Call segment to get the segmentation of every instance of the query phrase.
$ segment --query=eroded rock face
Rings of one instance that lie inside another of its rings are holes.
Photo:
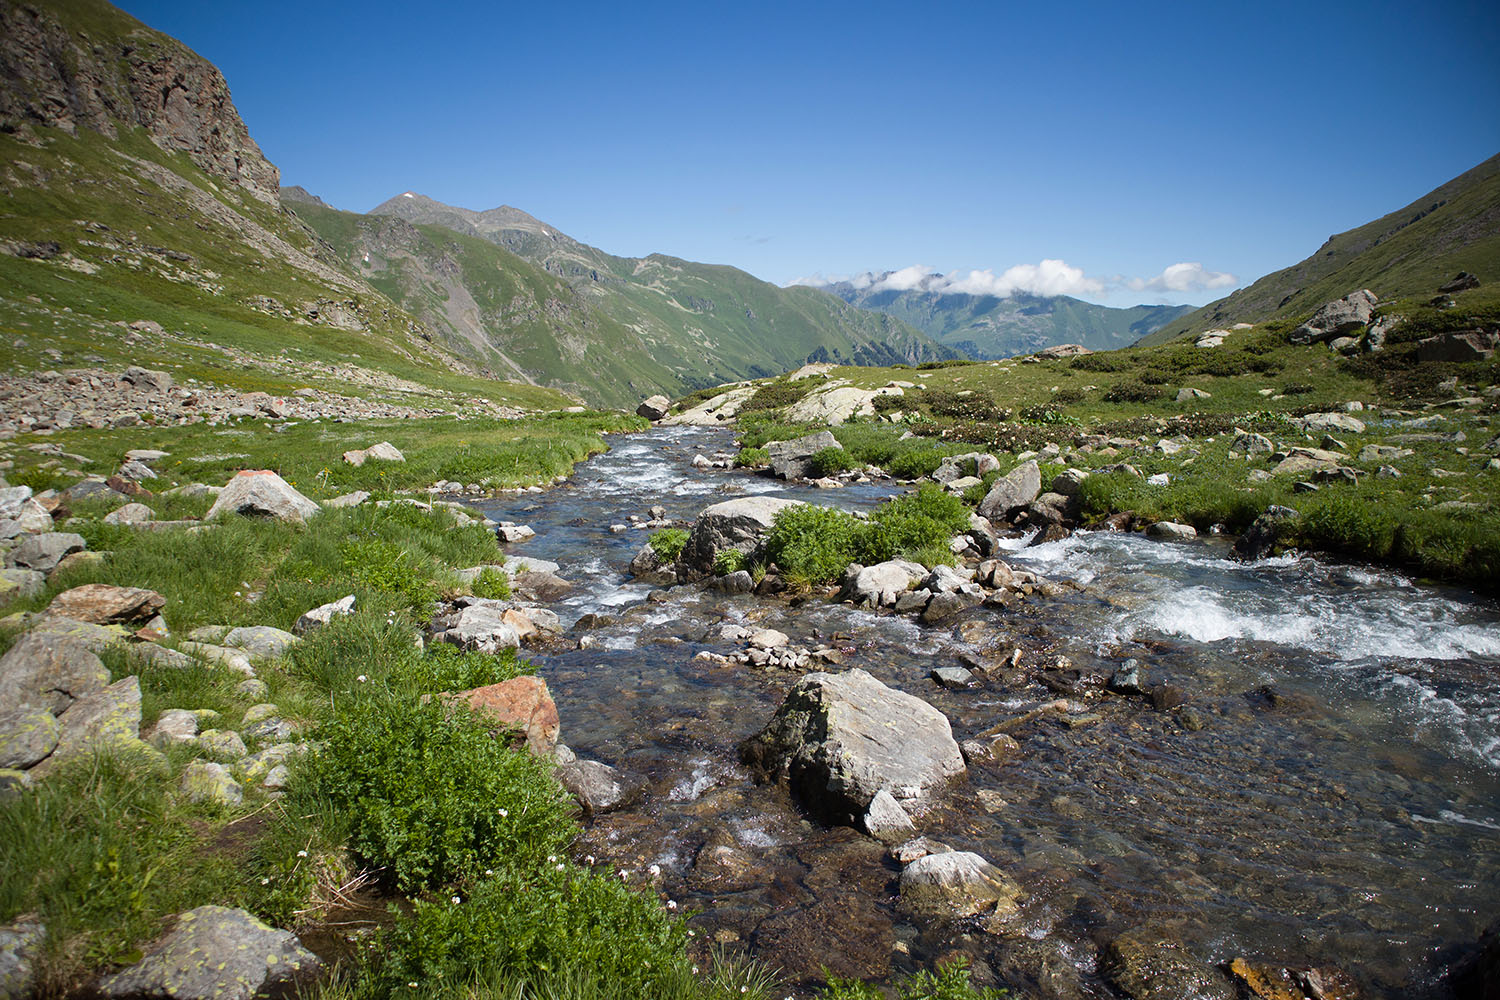
[[[718,553],[730,548],[748,554],[758,546],[770,528],[778,512],[800,502],[777,497],[755,496],[738,498],[712,505],[701,512],[693,527],[680,559],[683,565],[699,573],[711,572]]]
[[[177,41],[116,14],[123,23],[119,34],[90,33],[86,38],[66,14],[68,4],[55,8],[6,3],[0,6],[0,60],[8,69],[0,78],[0,121],[8,131],[27,123],[59,128],[72,134],[81,127],[115,138],[118,122],[143,127],[154,142],[165,150],[186,153],[204,172],[238,186],[261,201],[276,204],[280,171],[264,157],[233,105],[228,87],[218,69]]]
[[[879,792],[886,790],[906,809],[919,808],[936,788],[966,769],[946,716],[926,702],[887,686],[863,670],[855,669],[839,674],[819,672],[806,675],[794,686],[764,730],[741,746],[741,757],[762,777],[785,778],[793,794],[811,810],[832,821],[859,826]]]
[[[249,1000],[254,996],[285,990],[300,982],[309,982],[322,964],[292,933],[272,928],[244,910],[215,906],[202,906],[178,915],[176,926],[142,962],[101,981],[97,987],[102,996],[116,1000],[145,996],[186,1000]]]

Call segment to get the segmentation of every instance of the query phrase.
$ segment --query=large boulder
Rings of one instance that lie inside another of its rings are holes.
[[[1296,421],[1303,430],[1309,433],[1326,433],[1332,431],[1351,433],[1364,433],[1367,425],[1358,419],[1346,413],[1334,412],[1323,412],[1306,415]]]
[[[753,496],[733,499],[709,506],[700,512],[679,559],[684,566],[699,573],[711,573],[718,552],[735,549],[748,555],[755,550],[771,527],[777,513],[800,502],[777,497]]]
[[[873,390],[861,389],[853,386],[845,385],[831,387],[813,392],[792,404],[787,411],[786,418],[789,422],[820,424],[838,426],[856,415],[868,416],[874,413],[873,399],[885,395],[904,395],[900,387],[889,387]]]
[[[6,520],[13,519],[19,516],[25,504],[33,499],[33,492],[30,486],[8,486],[0,489],[0,520]]]
[[[963,917],[985,914],[1004,919],[1018,912],[1022,890],[1017,883],[979,855],[964,850],[929,854],[914,861],[902,872],[899,883],[901,908],[919,916],[942,918]]]
[[[372,460],[392,462],[405,462],[404,456],[395,446],[388,442],[384,441],[364,449],[347,451],[342,456],[345,463],[360,467],[368,460]]]
[[[133,746],[138,743],[141,719],[141,694],[138,677],[129,676],[80,699],[58,718],[60,727],[56,749],[51,757],[52,761],[107,746]]]
[[[79,534],[62,532],[46,532],[29,536],[7,555],[7,561],[13,566],[50,574],[67,555],[86,549],[85,540]]]
[[[597,815],[617,810],[630,804],[643,790],[643,782],[623,774],[614,768],[597,761],[577,759],[558,766],[555,771],[556,778],[577,800],[587,815]]]
[[[0,659],[0,713],[26,706],[41,708],[59,716],[77,701],[103,689],[109,683],[109,673],[97,655],[82,642],[62,636],[32,632],[22,636]]]
[[[292,994],[298,984],[311,982],[322,964],[292,933],[271,927],[244,910],[215,906],[202,906],[178,915],[176,927],[139,963],[97,983],[98,993],[110,1000],[143,997],[167,998],[171,1000],[249,1000],[254,996]]]
[[[993,522],[1002,520],[1012,511],[1030,504],[1041,492],[1041,478],[1039,466],[1034,460],[1029,460],[994,482],[976,510],[979,515]]]
[[[912,584],[924,577],[928,571],[919,564],[905,560],[895,559],[868,566],[851,566],[844,579],[841,599],[851,601],[858,605],[885,607],[894,606],[898,599],[911,588]]]
[[[652,421],[657,421],[666,416],[670,409],[671,401],[666,396],[658,394],[648,397],[636,409],[636,414]]]
[[[0,605],[13,600],[32,596],[41,592],[46,586],[46,575],[38,571],[16,567],[0,569]]]
[[[766,447],[770,465],[774,474],[783,479],[805,479],[812,470],[811,458],[822,450],[840,447],[836,438],[828,430],[794,439],[770,442]]]
[[[515,729],[524,735],[528,747],[541,759],[551,760],[559,736],[560,724],[556,706],[544,680],[533,675],[512,678],[500,683],[460,692],[455,698],[466,702],[474,712],[506,728]]]
[[[922,700],[889,687],[859,668],[840,674],[816,672],[799,679],[763,731],[741,745],[741,757],[760,777],[786,779],[793,794],[814,812],[836,822],[858,825],[881,790],[886,790],[909,811],[920,808],[935,789],[966,769],[946,716]]]
[[[317,514],[320,509],[318,505],[300,493],[272,470],[247,470],[239,473],[227,483],[206,515],[205,520],[228,514],[301,522]]]
[[[1459,332],[1449,332],[1417,341],[1417,354],[1419,362],[1460,362],[1489,360],[1500,347],[1500,332],[1492,331],[1471,330]]]
[[[94,583],[75,587],[56,596],[48,607],[48,613],[70,619],[104,625],[131,623],[148,621],[157,614],[166,603],[166,598],[160,593],[146,589]]]
[[[1279,542],[1290,537],[1296,526],[1300,516],[1298,510],[1280,505],[1271,505],[1257,518],[1235,542],[1233,552],[1237,558],[1250,561],[1258,560],[1273,553]]]
[[[58,744],[60,728],[56,718],[43,707],[23,706],[10,711],[0,712],[0,769],[25,769],[33,766],[51,754]]]
[[[1374,293],[1366,289],[1361,289],[1321,307],[1307,323],[1297,328],[1291,335],[1290,340],[1293,344],[1304,345],[1326,341],[1362,328],[1369,323],[1378,300]]]

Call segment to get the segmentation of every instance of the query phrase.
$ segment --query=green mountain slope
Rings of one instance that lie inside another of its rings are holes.
[[[655,387],[671,394],[724,381],[775,374],[813,359],[857,364],[919,363],[953,356],[923,333],[894,318],[856,309],[834,297],[811,289],[782,289],[730,266],[702,264],[657,254],[642,258],[620,258],[579,242],[523,212],[507,206],[483,212],[456,208],[408,191],[374,208],[371,215],[396,217],[418,225],[434,225],[490,241],[565,281],[603,316],[638,335],[648,355],[672,376]]]
[[[1399,210],[1352,230],[1331,237],[1314,255],[1173,322],[1141,341],[1145,344],[1162,343],[1182,335],[1243,322],[1296,317],[1311,313],[1324,303],[1361,288],[1369,288],[1383,300],[1411,297],[1430,298],[1442,284],[1461,271],[1472,272],[1488,283],[1500,280],[1500,158],[1498,154]]]
[[[143,364],[232,387],[283,393],[308,384],[341,393],[396,398],[446,408],[470,396],[530,407],[564,407],[573,401],[553,390],[486,379],[477,367],[432,342],[415,319],[346,267],[326,243],[278,203],[279,175],[250,138],[218,70],[189,49],[97,0],[0,1],[0,334],[0,360],[8,371]]]
[[[1064,296],[1041,296],[1017,293],[1002,299],[991,295],[956,294],[920,289],[903,290],[860,288],[846,281],[825,286],[825,290],[859,307],[889,314],[923,331],[940,343],[973,358],[989,360],[1031,353],[1056,344],[1076,343],[1097,351],[1127,346],[1191,309],[1187,306],[1145,305],[1116,309]]]

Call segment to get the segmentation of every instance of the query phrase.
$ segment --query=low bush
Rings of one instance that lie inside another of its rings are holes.
[[[735,466],[745,468],[758,468],[767,466],[769,462],[769,454],[767,449],[763,447],[747,447],[741,449],[735,459]]]
[[[350,831],[350,848],[372,868],[380,869],[388,882],[404,893],[476,876],[488,869],[533,870],[566,847],[574,834],[569,800],[552,778],[549,767],[525,749],[512,748],[510,741],[468,710],[433,700],[373,697],[354,700],[316,734],[325,747],[308,765],[308,789],[345,817]]]
[[[766,554],[768,561],[778,566],[790,582],[808,584],[822,582],[837,577],[854,558],[856,533],[861,526],[859,520],[845,512],[808,504],[799,504],[779,511],[766,538]]]
[[[834,475],[854,468],[854,462],[847,452],[841,447],[828,447],[821,450],[812,455],[809,461],[809,471],[812,477],[818,478]]]
[[[940,967],[936,974],[924,970],[907,977],[897,985],[897,1000],[1004,1000],[1010,995],[1008,990],[976,987],[970,983],[970,973],[967,960],[961,958]],[[829,974],[827,986],[817,994],[817,1000],[884,1000],[886,994],[870,984]]]
[[[884,561],[898,556],[920,560],[920,556],[933,557],[939,551],[944,562],[950,558],[948,543],[952,536],[969,528],[969,509],[960,498],[949,494],[934,484],[925,484],[917,490],[894,498],[872,512],[868,522],[859,526],[856,537],[856,554],[858,561],[868,564]]]
[[[964,420],[1001,421],[1008,419],[1009,411],[999,406],[987,391],[935,389],[919,390],[915,393],[915,400],[932,414]]]
[[[658,557],[666,564],[675,561],[685,547],[689,537],[689,532],[683,529],[675,528],[667,528],[654,532],[649,539],[649,544]]]
[[[1102,397],[1105,401],[1115,403],[1141,403],[1155,401],[1163,395],[1162,390],[1147,383],[1144,376],[1138,379],[1122,381],[1109,388]]]
[[[942,464],[943,452],[931,447],[917,450],[911,450],[895,456],[886,467],[888,473],[897,479],[914,480],[929,476]]]
[[[749,565],[749,560],[745,553],[735,549],[726,549],[717,553],[715,557],[713,567],[715,574],[721,576],[747,569]]]
[[[446,643],[434,643],[394,671],[393,686],[404,695],[414,695],[461,691],[500,683],[520,675],[534,673],[534,668],[530,662],[520,659],[511,649],[494,654],[463,650]]]
[[[502,570],[487,566],[471,583],[470,590],[474,596],[486,599],[508,599],[511,595],[510,576]]]
[[[377,996],[411,996],[414,982],[425,996],[466,995],[470,985],[498,980],[527,983],[534,997],[563,981],[583,995],[615,1000],[674,995],[691,975],[686,952],[687,928],[664,911],[654,897],[631,889],[606,873],[581,870],[554,855],[532,871],[501,870],[435,899],[418,901],[410,913],[402,914],[370,949]]]
[[[812,387],[810,379],[798,383],[784,382],[771,382],[762,384],[749,398],[742,407],[743,411],[769,410],[791,405],[808,395]]]

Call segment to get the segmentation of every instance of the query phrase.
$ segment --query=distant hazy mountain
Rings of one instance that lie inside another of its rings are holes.
[[[922,330],[938,342],[974,358],[991,359],[1031,353],[1055,344],[1076,343],[1099,351],[1127,346],[1190,310],[1190,306],[1150,305],[1116,308],[1093,304],[1066,296],[1042,296],[1019,293],[1004,297],[943,292],[941,281],[923,282],[932,286],[901,290],[882,288],[883,275],[871,275],[859,283],[845,281],[818,286],[854,305],[886,313]]]
[[[453,276],[454,266],[465,274],[526,264],[565,284],[570,293],[546,298],[560,306],[590,309],[602,350],[596,361],[573,350],[559,352],[555,362],[525,361],[523,339],[491,329],[494,308],[476,309],[477,329],[496,335],[496,343],[533,378],[545,384],[566,384],[592,398],[619,404],[658,390],[673,396],[701,386],[780,373],[813,359],[870,365],[923,362],[957,356],[921,332],[892,317],[858,309],[830,294],[811,288],[780,288],[730,266],[696,263],[658,254],[642,258],[617,257],[582,243],[509,205],[482,212],[450,206],[410,191],[378,205],[367,218],[396,218],[412,225],[433,247],[444,246],[450,264],[443,280],[422,279],[403,290],[389,280],[378,286],[439,328],[451,326],[451,296],[436,289],[452,280],[467,286],[469,278]],[[339,237],[334,226],[312,209],[306,219],[345,253],[361,258],[370,249],[365,242]],[[475,239],[490,243],[504,255],[482,260]],[[431,248],[425,268],[432,269],[439,255]],[[604,370],[613,365],[624,377]]]
[[[1406,297],[1430,298],[1441,285],[1463,270],[1477,275],[1487,283],[1500,280],[1500,158],[1498,154],[1397,211],[1357,228],[1330,237],[1313,255],[1176,320],[1145,339],[1148,344],[1239,322],[1256,322],[1309,314],[1328,301],[1365,287],[1375,292],[1383,301]]]

